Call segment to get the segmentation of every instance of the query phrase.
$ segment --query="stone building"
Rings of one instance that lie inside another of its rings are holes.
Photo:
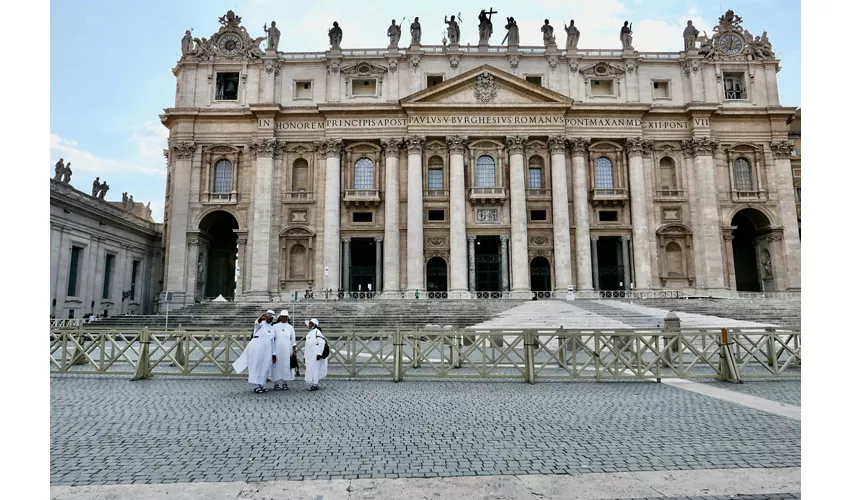
[[[157,296],[161,289],[162,275],[162,225],[142,218],[127,209],[116,206],[112,203],[77,190],[68,183],[50,179],[50,270],[51,316],[57,318],[80,318],[89,313],[111,316],[126,314],[150,314],[154,312]]]
[[[621,33],[621,50],[582,49],[574,26],[563,50],[550,29],[537,46],[517,46],[518,27],[510,27],[507,46],[490,45],[488,29],[481,29],[478,46],[460,46],[453,21],[443,46],[419,45],[420,29],[443,30],[443,22],[415,22],[409,47],[397,48],[397,32],[386,50],[342,48],[342,26],[329,29],[330,50],[298,54],[279,51],[276,28],[268,30],[270,48],[263,50],[231,11],[219,19],[220,27],[208,40],[184,36],[183,55],[175,68],[177,102],[160,117],[170,132],[165,221],[165,288],[187,303],[221,294],[241,300],[269,301],[306,289],[380,292],[382,297],[443,296],[460,298],[509,291],[513,297],[530,297],[534,291],[563,296],[572,290],[675,290],[721,296],[747,291],[799,290],[800,284],[800,243],[787,120],[796,109],[780,105],[777,82],[779,67],[766,33],[754,39],[731,10],[720,18],[712,38],[697,37],[690,25],[683,34],[685,51],[665,53],[641,53],[627,26]]]

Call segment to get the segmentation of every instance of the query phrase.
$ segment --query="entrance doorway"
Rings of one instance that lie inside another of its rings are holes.
[[[533,259],[530,264],[530,283],[532,292],[546,292],[551,291],[551,273],[549,260],[544,257],[538,256]]]
[[[475,244],[475,290],[479,292],[497,292],[501,291],[501,244],[499,236],[477,236]]]
[[[622,260],[622,255],[620,241],[620,237],[600,237],[597,243],[597,253],[599,276],[598,288],[601,290],[624,290],[625,274],[625,269]]]
[[[198,283],[203,289],[205,298],[214,298],[220,295],[230,299],[234,298],[236,283],[237,249],[237,234],[233,231],[238,229],[238,224],[234,216],[227,212],[221,211],[214,211],[204,217],[199,225],[199,229],[209,238],[209,247],[205,267],[203,260],[199,264]],[[189,263],[194,265],[198,263]]]
[[[350,245],[351,259],[349,273],[350,271],[350,292],[366,292],[370,291],[370,285],[372,292],[379,292],[376,288],[376,248],[374,239],[370,238],[352,238]]]
[[[759,276],[756,239],[763,231],[769,228],[769,221],[763,213],[755,209],[748,208],[738,212],[731,221],[731,226],[737,226],[733,233],[732,241],[736,286],[737,291],[751,291],[758,292],[763,291]]]
[[[433,257],[428,260],[426,266],[427,292],[445,292],[448,290],[447,271],[447,263],[442,257]]]

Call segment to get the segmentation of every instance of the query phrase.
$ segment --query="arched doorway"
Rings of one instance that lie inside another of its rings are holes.
[[[770,223],[765,214],[755,209],[749,208],[740,211],[732,218],[731,225],[736,228],[732,231],[733,238],[732,243],[736,285],[737,291],[753,291],[758,292],[763,291],[762,280],[759,269],[758,249],[758,241],[769,229]]]
[[[203,294],[205,298],[216,297],[220,295],[229,298],[234,297],[236,281],[237,249],[237,236],[234,230],[238,229],[238,224],[234,216],[227,212],[221,211],[214,211],[204,217],[199,225],[200,232],[208,239],[207,255],[203,259],[201,253],[204,249],[199,250],[199,266],[203,271],[198,274],[199,286],[203,287]]]
[[[544,257],[539,256],[532,259],[530,266],[530,280],[531,290],[534,292],[551,291],[551,273],[549,260]]]
[[[447,263],[442,257],[431,257],[426,264],[426,286],[428,292],[443,292],[448,290],[447,282]]]

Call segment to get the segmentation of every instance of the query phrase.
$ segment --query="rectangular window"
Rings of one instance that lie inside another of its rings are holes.
[[[373,219],[373,215],[372,212],[353,212],[352,217],[352,221],[355,223],[371,223]]]
[[[652,94],[654,99],[659,99],[670,98],[669,87],[669,82],[665,81],[653,81],[652,84],[653,85]]]
[[[475,183],[476,187],[485,188],[491,188],[495,187],[495,164],[480,162],[476,167],[476,176]]]
[[[539,190],[543,188],[542,168],[529,168],[528,189],[535,189]]]
[[[428,210],[428,221],[445,221],[445,210]]]
[[[530,210],[530,220],[537,222],[547,222],[547,210]]]
[[[599,211],[599,222],[616,222],[618,218],[617,215],[617,211]]]
[[[113,271],[114,267],[115,255],[111,254],[107,254],[104,269],[104,275],[102,297],[104,299],[110,298],[110,292],[111,284],[113,277]]]
[[[442,190],[444,185],[443,170],[442,168],[428,168],[428,190]]]
[[[228,159],[217,161],[214,168],[214,178],[213,193],[227,193],[231,191],[232,173],[232,164]]]
[[[591,96],[613,96],[613,80],[591,80]]]
[[[295,81],[295,99],[312,99],[312,81]]]
[[[135,300],[136,296],[136,287],[138,275],[138,270],[140,266],[140,261],[134,260],[132,264],[131,284],[130,297],[131,300]]]
[[[525,77],[526,81],[533,84],[540,86],[542,86],[542,77],[540,76],[532,76],[530,75]]]
[[[724,94],[726,100],[746,100],[746,89],[744,83],[744,78],[742,73],[726,73],[724,76]]]
[[[800,203],[801,203],[801,187],[796,187],[795,189],[797,202]]]
[[[74,309],[70,309],[68,312],[68,319],[74,319],[75,317],[75,311]]]
[[[239,72],[226,72],[222,73],[217,73],[216,82],[216,100],[237,100],[238,96],[239,76]]]
[[[70,266],[68,278],[67,296],[72,297],[76,297],[78,293],[78,280],[80,261],[83,249],[82,247],[73,246],[71,250]]]
[[[377,81],[374,79],[356,79],[352,81],[352,96],[373,96],[377,95],[376,86]]]
[[[442,83],[444,79],[443,75],[427,75],[426,80],[426,88],[430,88],[431,87],[439,84]]]

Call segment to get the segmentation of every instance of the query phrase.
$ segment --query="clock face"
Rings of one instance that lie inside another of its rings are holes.
[[[228,34],[221,37],[218,42],[218,48],[223,54],[228,56],[236,54],[241,50],[242,46],[242,42],[241,38],[237,36],[232,34]]]
[[[740,54],[743,50],[743,42],[741,38],[732,34],[726,34],[721,37],[719,41],[719,50],[724,54],[731,56]]]

